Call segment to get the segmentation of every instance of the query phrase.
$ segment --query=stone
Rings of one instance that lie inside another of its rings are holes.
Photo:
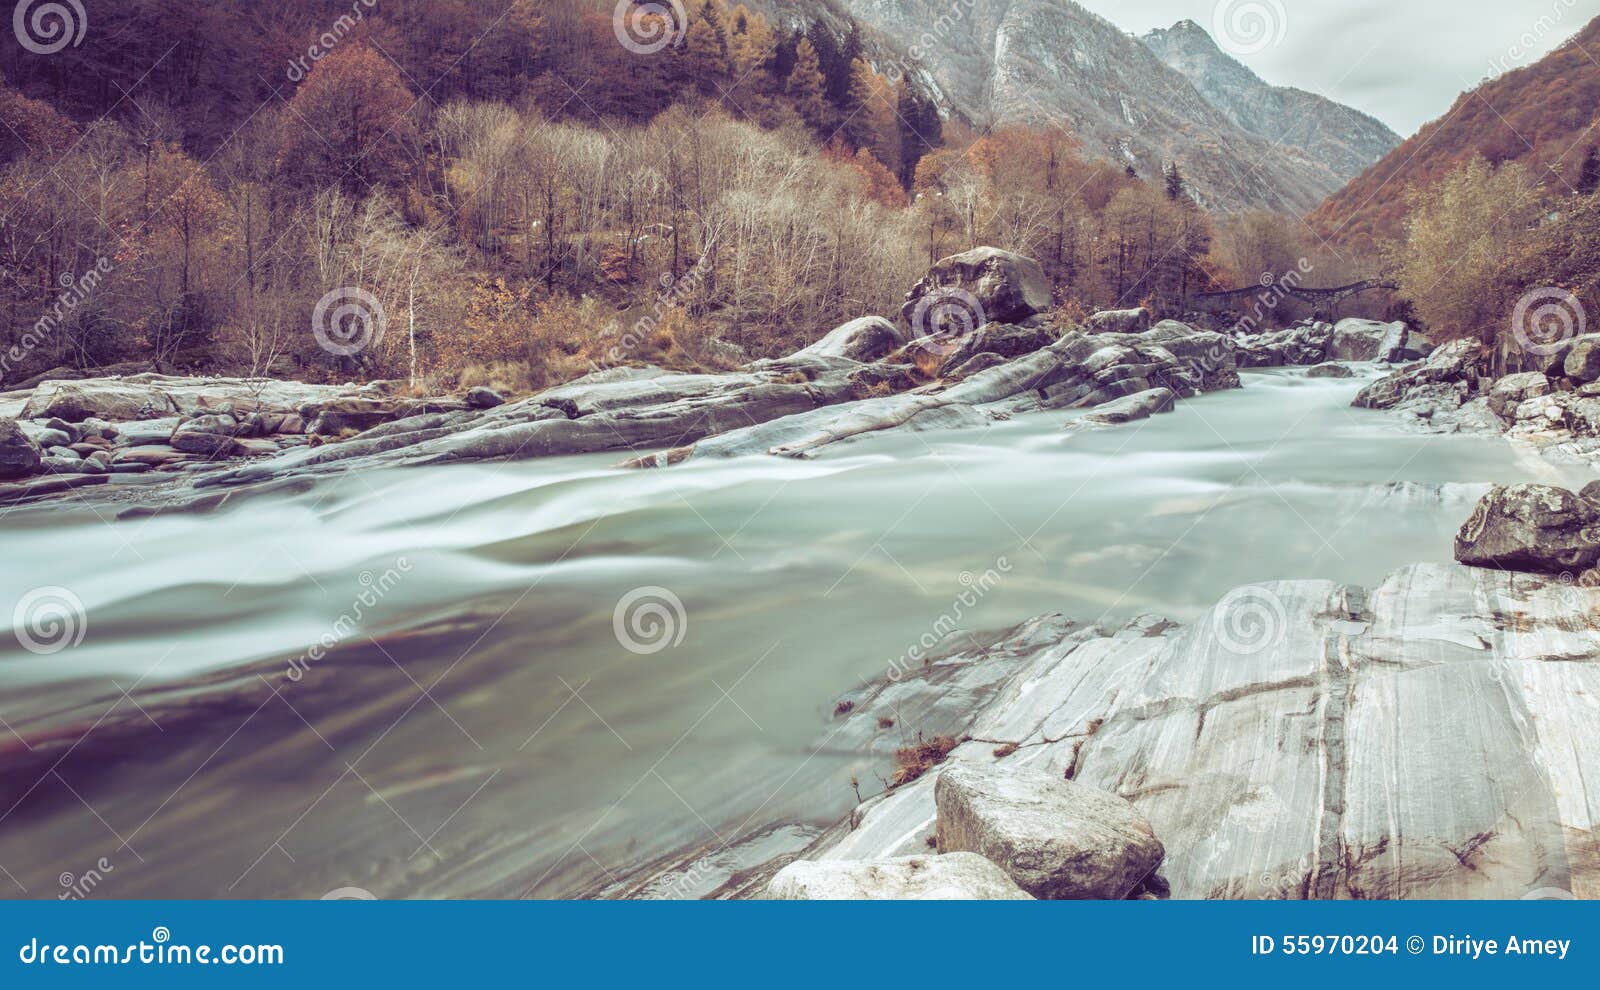
[[[90,419],[117,421],[147,419],[161,416],[176,409],[172,400],[159,389],[150,385],[113,380],[74,382],[46,382],[37,387],[22,412],[23,418],[38,419],[54,417],[75,423]]]
[[[46,427],[32,431],[32,439],[42,448],[69,447],[73,441],[69,432]]]
[[[1496,381],[1487,393],[1490,408],[1504,419],[1514,420],[1516,408],[1527,400],[1550,394],[1553,387],[1549,379],[1540,372],[1525,372],[1506,376]]]
[[[1583,384],[1593,383],[1600,379],[1600,334],[1590,334],[1575,338],[1567,352],[1561,369],[1566,377]]]
[[[9,505],[58,494],[82,488],[106,483],[109,479],[105,474],[80,474],[59,473],[45,475],[28,480],[10,484],[0,484],[0,504]]]
[[[1237,341],[1238,351],[1237,360],[1239,367],[1281,367],[1319,364],[1327,358],[1334,334],[1334,326],[1321,322],[1313,322],[1282,330],[1242,336]]]
[[[1308,369],[1305,375],[1309,378],[1348,379],[1353,377],[1354,373],[1350,368],[1342,364],[1329,362],[1317,365]]]
[[[979,354],[990,353],[1004,359],[1011,359],[1033,353],[1053,343],[1057,338],[1053,330],[1046,327],[1028,327],[1011,324],[990,323],[964,338],[946,360],[939,371],[941,376],[947,376]]]
[[[1600,564],[1600,507],[1565,489],[1535,483],[1497,487],[1480,500],[1468,521],[1462,527],[1455,540],[1456,560],[1472,566],[1547,573],[1577,573]]]
[[[796,861],[781,869],[766,888],[765,898],[777,900],[1033,900],[996,865],[981,856],[964,851],[940,855],[929,854],[879,860]]]
[[[1361,319],[1344,319],[1335,325],[1327,358],[1336,361],[1364,361],[1397,362],[1404,360],[1407,352],[1408,327],[1404,322],[1384,323]]]
[[[1086,329],[1090,334],[1113,333],[1141,333],[1151,328],[1152,316],[1147,309],[1140,307],[1133,309],[1102,311],[1092,314],[1086,322]]]
[[[1358,408],[1391,409],[1400,406],[1415,390],[1438,384],[1463,385],[1461,396],[1465,400],[1468,380],[1473,374],[1480,349],[1478,342],[1470,339],[1457,339],[1435,349],[1424,362],[1403,368],[1363,388],[1352,404]]]
[[[38,444],[26,434],[15,419],[0,419],[0,480],[9,480],[23,478],[39,473],[42,468],[43,454]]]
[[[806,356],[840,358],[864,363],[876,361],[892,353],[909,342],[911,336],[893,322],[878,316],[866,316],[836,327],[819,340],[797,353]]]
[[[1125,798],[1036,769],[999,764],[987,766],[959,763],[941,772],[934,787],[939,850],[947,854],[960,851],[976,852],[998,865],[1024,890],[1041,899],[1088,899],[1117,900],[1126,898],[1160,866],[1165,852],[1149,823]]]
[[[906,295],[901,315],[915,337],[948,330],[950,320],[938,321],[938,314],[947,308],[953,309],[949,317],[964,330],[973,330],[988,322],[1021,323],[1053,306],[1051,284],[1038,262],[1031,258],[991,247],[982,247],[937,261]],[[957,313],[954,309],[969,303],[976,303],[977,312]],[[929,305],[922,305],[925,299],[944,289]],[[922,326],[918,326],[919,305],[922,310]],[[931,325],[930,320],[941,322],[940,326]]]
[[[465,397],[465,402],[470,409],[485,410],[495,408],[505,404],[505,398],[494,389],[482,386],[478,386],[468,390]]]
[[[1121,424],[1149,418],[1153,415],[1170,412],[1176,407],[1176,395],[1168,388],[1154,388],[1132,394],[1122,398],[1096,406],[1084,419],[1089,422],[1104,424]]]
[[[1588,483],[1579,493],[1580,497],[1592,503],[1600,504],[1600,480]]]

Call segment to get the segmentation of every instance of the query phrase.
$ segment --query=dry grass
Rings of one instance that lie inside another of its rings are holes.
[[[880,729],[888,729],[894,727],[895,723],[895,719],[888,717],[880,717],[877,724]]]
[[[915,744],[898,749],[896,753],[896,769],[891,780],[891,786],[898,787],[915,780],[940,763],[961,743],[956,737],[940,735],[927,740],[919,733]]]
[[[835,707],[833,713],[835,717],[847,715],[854,710],[855,704],[852,700],[845,699],[838,702]]]
[[[1017,752],[1021,747],[1015,743],[1007,743],[997,747],[993,751],[994,758],[1005,758]]]

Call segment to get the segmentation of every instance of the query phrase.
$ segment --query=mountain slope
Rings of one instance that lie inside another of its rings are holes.
[[[1276,144],[1298,147],[1311,157],[1327,164],[1339,178],[1349,181],[1399,145],[1402,138],[1377,119],[1322,96],[1299,89],[1269,85],[1248,68],[1223,51],[1203,28],[1191,20],[1182,20],[1169,29],[1157,29],[1141,38],[1165,63],[1188,78],[1203,96],[1242,129]]]
[[[1593,20],[1570,41],[1535,64],[1505,74],[1463,94],[1441,119],[1428,124],[1312,213],[1311,223],[1330,237],[1354,244],[1369,244],[1401,234],[1408,191],[1440,179],[1477,154],[1496,164],[1511,161],[1525,162],[1554,189],[1570,190],[1575,184],[1585,150],[1600,138],[1600,18]]]

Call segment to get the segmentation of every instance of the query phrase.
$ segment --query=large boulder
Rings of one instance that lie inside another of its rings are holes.
[[[1306,377],[1312,378],[1348,379],[1353,377],[1353,371],[1345,365],[1335,362],[1330,362],[1313,366],[1306,371]]]
[[[1513,420],[1518,407],[1529,400],[1550,394],[1554,386],[1544,374],[1537,372],[1525,372],[1506,376],[1496,381],[1489,391],[1487,397],[1491,410],[1504,419]]]
[[[1384,323],[1360,319],[1345,319],[1335,325],[1327,358],[1336,361],[1370,361],[1399,362],[1406,358],[1408,346],[1408,328],[1404,322]]]
[[[1232,338],[1222,334],[1198,329],[1177,321],[1163,320],[1143,333],[1122,335],[1113,339],[1119,344],[1144,350],[1159,348],[1161,352],[1175,358],[1199,391],[1206,392],[1240,388],[1237,358],[1237,344]],[[1172,388],[1169,382],[1155,382]]]
[[[11,480],[27,477],[39,473],[42,467],[42,451],[38,444],[33,441],[13,419],[0,419],[0,480]]]
[[[938,319],[939,325],[930,324],[930,315],[939,316],[946,306],[964,302],[976,302],[978,313],[952,314],[950,318],[972,330],[986,322],[1020,323],[1051,308],[1053,303],[1050,283],[1038,262],[1028,257],[991,247],[979,248],[939,260],[908,293],[900,315],[917,335],[949,331],[948,320]],[[934,298],[925,306],[923,301],[941,290],[947,299]],[[971,300],[962,300],[960,294],[966,294]]]
[[[1562,488],[1533,484],[1498,486],[1482,498],[1455,538],[1455,557],[1459,562],[1474,566],[1547,573],[1580,572],[1600,563],[1600,506]]]
[[[799,354],[817,357],[835,357],[861,362],[871,362],[881,359],[907,343],[908,337],[904,331],[889,320],[876,316],[867,316],[849,322],[835,328],[818,341],[801,350]]]
[[[1086,322],[1086,329],[1090,334],[1111,333],[1141,333],[1151,328],[1152,318],[1147,309],[1141,307],[1132,309],[1103,311],[1092,314]]]
[[[1580,383],[1589,383],[1600,380],[1600,334],[1590,334],[1575,339],[1567,351],[1562,370],[1565,376]]]
[[[981,856],[967,852],[956,852],[945,855],[922,855],[880,860],[797,861],[782,868],[769,883],[764,896],[773,900],[1018,900],[1033,899],[993,863]]]
[[[1037,770],[999,765],[956,764],[942,772],[935,784],[936,832],[940,850],[946,853],[966,851],[979,853],[1004,869],[1021,888],[1042,899],[1124,899],[1158,868],[1165,853],[1147,820],[1124,798]]]

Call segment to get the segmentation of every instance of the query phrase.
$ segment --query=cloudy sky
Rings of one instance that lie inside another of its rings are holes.
[[[1600,14],[1600,0],[1078,0],[1084,6],[1137,34],[1187,18],[1198,22],[1269,83],[1299,87],[1321,93],[1375,115],[1405,136],[1444,113],[1460,93],[1489,76],[1533,62]]]

